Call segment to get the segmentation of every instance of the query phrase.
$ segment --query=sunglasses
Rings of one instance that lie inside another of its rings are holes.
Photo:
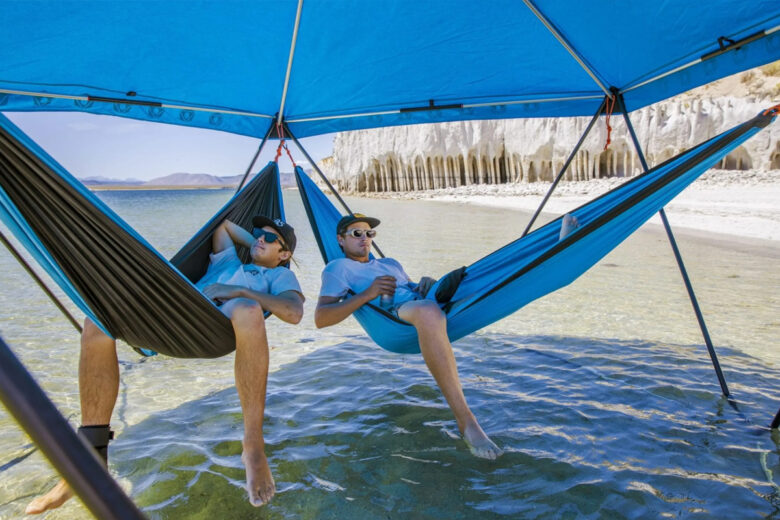
[[[376,235],[376,230],[371,229],[367,230],[359,229],[352,229],[345,232],[345,235],[351,236],[355,238],[362,238],[364,234],[369,238],[374,238]]]
[[[269,244],[279,240],[280,245],[283,251],[287,249],[284,243],[278,235],[274,233],[263,230],[259,230],[256,239],[263,238],[265,243]]]

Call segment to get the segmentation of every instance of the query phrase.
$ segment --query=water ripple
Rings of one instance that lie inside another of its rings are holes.
[[[483,426],[507,452],[495,462],[474,459],[458,436],[454,419],[419,357],[390,355],[364,340],[352,340],[310,353],[270,374],[265,443],[280,492],[269,507],[256,511],[246,503],[240,459],[241,418],[236,391],[231,388],[153,415],[126,430],[112,446],[113,468],[131,484],[133,497],[152,518],[218,518],[228,508],[231,518],[382,518],[412,515],[416,518],[570,517],[575,518],[654,518],[667,516],[732,517],[739,510],[762,516],[776,513],[777,483],[771,480],[780,472],[780,442],[766,432],[755,436],[756,426],[740,417],[721,395],[708,360],[690,356],[690,346],[578,338],[487,334],[458,342],[455,346],[467,398]],[[728,353],[729,377],[741,407],[760,424],[774,404],[780,373],[738,352]]]

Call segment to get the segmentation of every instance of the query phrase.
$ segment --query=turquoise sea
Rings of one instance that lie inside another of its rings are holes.
[[[416,519],[541,518],[585,519],[726,518],[780,518],[780,434],[766,427],[780,406],[780,247],[775,243],[678,232],[677,236],[735,402],[723,399],[665,234],[655,227],[643,228],[575,283],[454,344],[466,398],[486,431],[507,453],[496,461],[476,460],[458,437],[455,421],[419,356],[390,354],[375,346],[353,320],[317,331],[312,319],[322,263],[296,191],[285,190],[286,215],[299,234],[296,271],[307,298],[304,319],[298,327],[270,319],[268,329],[272,350],[265,432],[267,452],[279,491],[271,504],[258,510],[247,504],[240,459],[241,415],[233,380],[233,356],[212,360],[142,359],[126,346],[119,346],[122,384],[113,422],[118,437],[110,447],[110,471],[151,519]],[[442,202],[346,199],[353,209],[382,218],[377,240],[385,253],[400,259],[412,277],[437,276],[479,258],[519,235],[530,215],[513,211]],[[79,418],[77,385],[78,335],[8,254],[0,252],[0,333],[74,426]],[[105,191],[97,194],[169,258],[229,198],[231,191]],[[46,461],[5,411],[0,408],[0,519],[20,518],[29,499],[49,489],[58,479]],[[86,519],[90,513],[75,499],[43,518]]]

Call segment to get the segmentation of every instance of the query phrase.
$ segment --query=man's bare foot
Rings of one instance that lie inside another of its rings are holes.
[[[579,222],[576,216],[569,214],[565,214],[562,220],[561,230],[559,236],[559,240],[563,240],[567,236],[573,231],[579,227]]]
[[[242,456],[242,461],[246,467],[247,489],[249,496],[249,501],[254,507],[259,507],[269,502],[274,495],[276,490],[274,481],[265,455],[262,447],[259,449],[249,449],[245,446]]]
[[[474,422],[465,427],[463,434],[463,438],[473,455],[477,457],[494,460],[504,453],[484,432],[481,428],[478,423]]]
[[[64,480],[60,480],[48,493],[35,499],[29,503],[25,511],[26,514],[38,514],[48,510],[57,508],[73,496],[73,492]]]

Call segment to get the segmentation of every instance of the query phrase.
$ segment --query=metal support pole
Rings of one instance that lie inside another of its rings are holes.
[[[0,399],[11,414],[32,439],[96,518],[124,520],[143,520],[144,516],[134,503],[130,500],[100,461],[96,452],[82,441],[5,343],[0,338]]]
[[[284,124],[284,130],[289,135],[320,177],[326,184],[331,191],[347,212],[352,216],[353,213],[346,203],[341,197],[340,195],[332,185],[324,174],[319,168],[315,162],[287,126],[288,125]],[[384,258],[385,256],[375,242],[371,244],[379,255]]]
[[[20,254],[13,246],[4,235],[0,231],[0,240],[31,277],[35,280],[38,285],[57,307],[76,329],[80,333],[82,332],[82,328],[80,324],[64,306]]]
[[[262,140],[256,152],[235,192],[237,194],[241,190],[245,183],[259,156],[264,146],[271,134],[276,124],[276,119],[274,119],[269,127],[269,128]]]
[[[571,153],[563,167],[554,180],[547,193],[533,215],[522,234],[522,236],[527,235],[538,216],[547,202],[549,198],[571,163],[579,149],[603,111],[606,105],[607,98],[605,97],[583,134]]]
[[[659,213],[668,237],[698,322],[707,348],[713,364],[723,395],[729,398],[730,394],[705,322],[686,269],[670,225],[663,209],[660,209]],[[616,93],[619,110],[622,112],[632,140],[645,173],[649,169],[642,150],[627,112],[622,95]]]

